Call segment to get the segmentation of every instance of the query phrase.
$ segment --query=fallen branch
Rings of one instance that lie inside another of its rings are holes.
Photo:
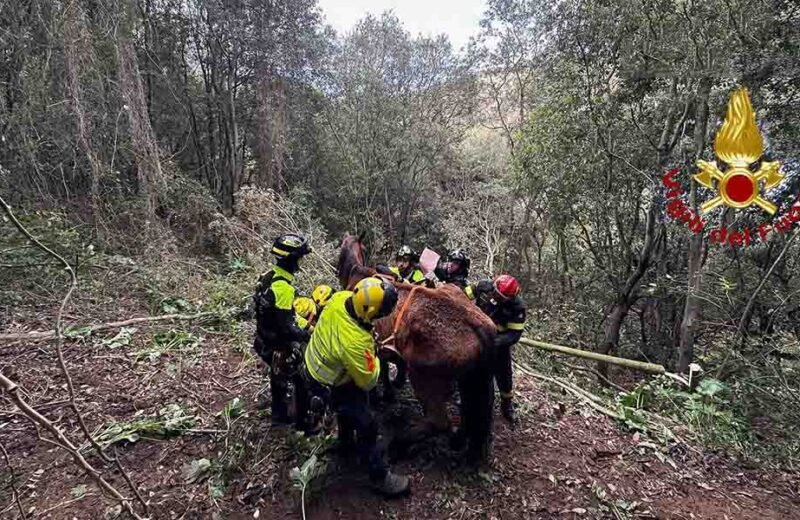
[[[18,230],[22,234],[33,244],[62,265],[69,276],[70,285],[60,305],[53,334],[55,341],[58,363],[67,384],[70,406],[79,423],[80,430],[102,459],[107,462],[111,461],[89,431],[77,404],[74,385],[63,354],[63,337],[62,324],[64,311],[70,299],[78,284],[77,277],[73,268],[63,257],[48,247],[31,234],[16,217],[11,208],[1,196],[0,205],[7,216]],[[103,479],[101,474],[87,463],[80,453],[60,431],[42,415],[28,405],[18,394],[18,385],[4,376],[0,375],[1,383],[17,405],[33,422],[46,428],[54,435],[61,447],[72,453],[76,460],[95,479],[103,490],[107,492],[115,499],[135,518],[142,518],[135,512],[130,501],[122,496],[113,486]],[[117,467],[124,476],[127,482],[138,496],[138,492],[121,465],[117,461]]]
[[[120,461],[115,448],[114,453],[114,461],[115,465],[122,475],[129,487],[134,493],[137,499],[142,506],[145,512],[149,514],[149,507],[147,503],[143,498],[140,493],[137,487],[133,482],[126,470],[123,467]]]
[[[568,382],[538,373],[526,366],[514,361],[514,365],[517,370],[531,377],[554,384],[560,387],[581,400],[596,410],[616,420],[625,421],[625,416],[605,406],[606,402],[602,398]],[[702,453],[675,434],[667,425],[670,421],[655,413],[641,409],[637,409],[645,418],[645,424],[640,424],[636,427],[642,431],[651,433],[662,431],[674,440],[685,446],[698,454]]]
[[[21,519],[26,520],[27,517],[20,498],[16,485],[16,480],[17,476],[9,458],[8,453],[4,445],[0,441],[0,450],[2,451],[10,476],[10,487],[12,492],[12,496],[19,510]]]
[[[547,376],[534,371],[514,361],[515,368],[526,375],[551,383],[555,384],[586,403],[594,409],[614,419],[622,421],[626,418],[622,415],[612,410],[603,405],[604,401],[599,397],[575,386],[561,380]]]
[[[87,334],[93,334],[99,331],[125,327],[130,325],[162,321],[186,321],[200,319],[217,315],[215,312],[203,312],[191,315],[174,314],[151,317],[147,317],[133,318],[128,320],[106,323],[93,326],[87,331]],[[39,341],[51,339],[56,337],[56,330],[49,331],[38,331],[26,333],[0,334],[0,342],[25,341]]]
[[[137,520],[145,520],[134,511],[130,500],[121,495],[115,487],[103,478],[100,472],[90,465],[68,438],[50,421],[29,405],[19,394],[17,384],[0,373],[0,385],[26,417],[36,425],[46,430],[57,440],[52,442],[68,452],[79,467],[91,478],[95,481],[102,490],[122,505],[125,510]]]
[[[620,392],[625,393],[629,391],[617,384],[608,379],[604,376],[598,371],[594,369],[587,367],[575,365],[569,363],[563,362],[560,364],[562,365],[576,371],[581,371],[589,373],[599,378],[606,384],[614,388]]]

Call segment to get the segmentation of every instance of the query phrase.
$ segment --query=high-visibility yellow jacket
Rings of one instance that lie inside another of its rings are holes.
[[[352,381],[359,387],[365,390],[371,390],[377,383],[380,371],[380,365],[375,354],[375,345],[371,332],[362,324],[347,312],[346,303],[353,293],[349,291],[341,291],[334,294],[325,308],[325,312],[321,313],[304,356],[307,369],[311,376],[320,383],[330,386],[336,386]]]
[[[419,284],[425,281],[424,273],[418,268],[413,268],[410,274],[407,278],[403,276],[397,266],[392,266],[388,269],[405,282],[413,284]]]
[[[295,322],[292,305],[295,298],[295,290],[292,284],[294,278],[293,274],[276,265],[261,277],[254,295],[257,323],[257,333],[263,342],[270,347],[284,347],[295,341],[304,342],[308,341],[308,333],[300,329]]]

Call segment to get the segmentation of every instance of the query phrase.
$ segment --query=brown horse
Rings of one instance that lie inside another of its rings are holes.
[[[404,360],[413,389],[425,412],[425,421],[416,427],[411,437],[416,439],[438,432],[450,431],[450,421],[447,404],[457,383],[461,398],[461,426],[457,440],[469,441],[469,456],[474,459],[484,458],[488,453],[492,422],[494,393],[491,366],[492,347],[495,334],[495,326],[466,296],[458,287],[448,284],[433,290],[402,283],[395,283],[398,293],[398,304],[391,314],[375,323],[375,329],[379,342],[392,343],[395,350]],[[366,266],[366,250],[359,238],[348,235],[343,239],[337,270],[341,287],[351,290],[360,279],[377,274],[375,270]]]

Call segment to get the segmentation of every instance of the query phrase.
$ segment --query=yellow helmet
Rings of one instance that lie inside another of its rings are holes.
[[[386,316],[391,313],[397,302],[397,292],[393,285],[389,282],[375,277],[370,277],[362,280],[356,284],[353,294],[352,299],[354,310],[357,316],[362,320],[369,323],[376,319]]]
[[[311,298],[305,297],[299,297],[294,300],[293,305],[295,312],[303,318],[309,320],[315,316],[317,311],[315,302]]]
[[[333,293],[333,288],[327,285],[319,285],[314,289],[312,294],[312,298],[320,307],[324,307],[328,303]]]

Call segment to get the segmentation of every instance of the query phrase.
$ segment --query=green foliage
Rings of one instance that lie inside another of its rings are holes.
[[[325,472],[325,465],[321,463],[317,455],[311,455],[302,465],[301,467],[294,467],[291,471],[290,469],[289,477],[295,487],[304,491],[309,486],[313,479]]]
[[[189,464],[184,467],[184,481],[189,484],[197,483],[208,478],[211,466],[211,462],[205,458],[192,460],[190,464]]]
[[[64,328],[63,333],[64,337],[70,339],[79,339],[87,337],[95,330],[95,326],[92,325],[80,326],[71,325]]]
[[[152,437],[167,438],[183,434],[187,430],[193,428],[197,422],[197,417],[178,404],[172,403],[160,409],[157,415],[134,420],[129,422],[116,422],[101,428],[93,434],[96,441],[104,448],[123,442],[136,442],[142,438]]]
[[[628,425],[632,427],[643,424],[646,419],[638,413],[640,409],[655,412],[687,426],[700,438],[707,447],[737,454],[748,454],[754,439],[745,419],[739,416],[729,400],[730,390],[721,382],[712,378],[703,379],[693,393],[675,387],[674,382],[662,376],[637,386],[635,390],[621,397],[618,401],[623,407]]]
[[[243,271],[223,276],[218,276],[213,278],[206,283],[206,290],[209,298],[203,302],[202,310],[218,312],[233,309],[240,311],[246,309],[250,304],[255,283],[251,276],[247,275],[245,271]]]
[[[185,355],[191,360],[194,359],[201,354],[200,346],[204,339],[186,331],[172,329],[168,332],[156,334],[151,345],[132,354],[137,362],[141,361],[146,359],[149,363],[155,363],[165,356],[170,356],[182,361]]]
[[[74,487],[70,490],[70,494],[75,498],[77,499],[82,498],[86,493],[87,487],[84,483]]]
[[[238,397],[236,397],[229,402],[228,402],[220,413],[224,418],[230,419],[238,417],[244,414],[244,401]]]
[[[292,468],[289,473],[289,478],[293,485],[295,487],[301,491],[301,504],[303,517],[305,520],[305,497],[307,492],[318,479],[325,474],[327,467],[327,461],[323,458],[319,457],[317,454],[325,445],[331,442],[328,436],[318,440],[309,457],[305,460],[301,466]]]
[[[248,264],[246,259],[241,257],[234,257],[229,260],[227,268],[229,274],[238,274],[247,271],[251,268]]]
[[[159,304],[160,311],[164,314],[175,314],[192,312],[194,309],[193,305],[184,298],[175,297],[162,298]]]
[[[128,346],[130,343],[133,335],[138,329],[131,327],[123,327],[116,335],[110,338],[102,340],[101,344],[105,347],[112,349]]]

